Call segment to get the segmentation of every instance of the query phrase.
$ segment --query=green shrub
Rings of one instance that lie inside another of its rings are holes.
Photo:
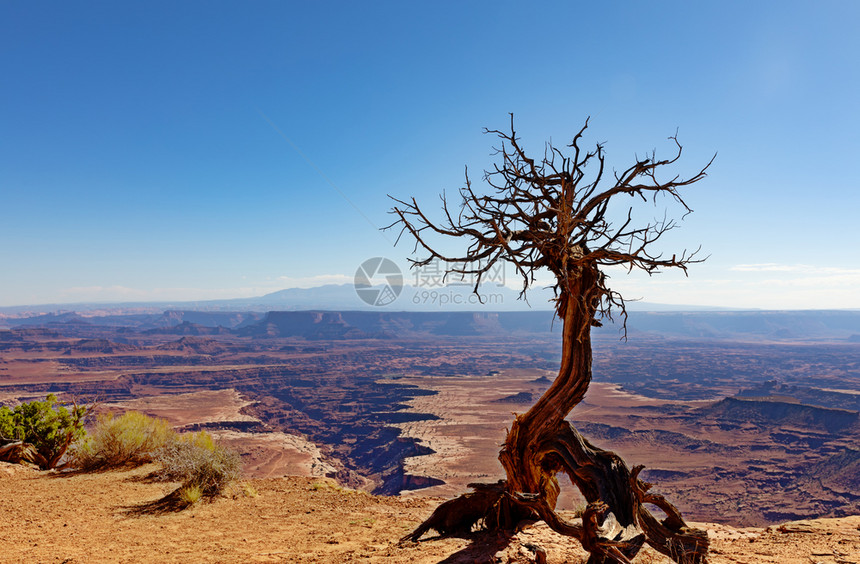
[[[75,465],[83,469],[91,469],[136,466],[154,461],[156,451],[175,439],[176,434],[166,420],[150,417],[138,412],[131,411],[116,417],[111,413],[101,415],[86,441],[80,443],[73,453]]]
[[[44,401],[35,401],[21,404],[11,409],[5,406],[0,407],[0,445],[19,442],[25,445],[32,445],[33,449],[16,449],[20,452],[30,452],[24,459],[37,464],[44,469],[56,467],[72,444],[85,436],[84,419],[91,409],[84,406],[79,407],[75,403],[70,410],[59,403],[55,395],[49,394]],[[11,448],[6,452],[14,452]]]
[[[156,456],[157,461],[163,465],[159,473],[160,478],[166,481],[181,481],[184,489],[198,486],[204,495],[213,496],[221,493],[228,484],[241,476],[241,460],[237,452],[215,442],[209,433],[202,431],[197,433],[191,433],[180,435],[159,450]]]
[[[197,485],[188,485],[190,486],[183,487],[179,489],[179,497],[181,501],[187,505],[192,505],[200,501],[203,495],[203,492],[201,487]]]
[[[242,483],[242,491],[243,495],[247,497],[254,498],[258,497],[259,495],[258,491],[252,485],[248,483]]]

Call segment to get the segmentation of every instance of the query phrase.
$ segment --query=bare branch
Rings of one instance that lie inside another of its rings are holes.
[[[576,133],[567,148],[572,149],[571,155],[547,142],[542,159],[530,158],[518,139],[511,114],[510,131],[484,129],[501,141],[495,152],[500,161],[484,174],[484,180],[494,194],[478,195],[473,189],[467,169],[458,214],[451,213],[446,195],[441,195],[443,222],[435,222],[424,213],[415,200],[405,201],[396,198],[392,211],[398,219],[387,228],[400,227],[398,241],[405,231],[415,240],[415,249],[425,251],[426,257],[412,261],[414,266],[423,266],[440,259],[449,265],[446,274],[473,275],[476,281],[475,293],[488,270],[500,261],[511,264],[523,283],[521,297],[534,284],[539,269],[548,269],[556,278],[557,309],[560,317],[570,282],[584,268],[623,265],[653,274],[667,268],[686,269],[687,265],[701,261],[695,252],[682,251],[667,259],[649,250],[665,233],[677,227],[676,221],[665,218],[635,227],[631,207],[620,226],[613,226],[608,217],[610,202],[623,195],[636,196],[654,201],[661,193],[680,206],[683,216],[692,211],[678,191],[703,179],[714,158],[689,178],[674,174],[661,181],[660,173],[677,163],[683,151],[676,134],[670,137],[676,150],[668,159],[658,159],[654,154],[615,174],[609,185],[604,185],[605,157],[603,145],[599,143],[590,151],[583,151],[582,144],[589,121]],[[600,277],[598,305],[593,313],[599,317],[611,317],[612,307],[624,308],[623,299],[604,285],[606,277]],[[461,256],[448,256],[438,251],[437,242],[431,235],[467,241],[466,252]],[[590,176],[587,169],[594,161],[598,166]]]
[[[620,218],[613,203],[626,196],[656,203],[661,195],[681,209],[682,216],[692,212],[679,191],[703,179],[712,161],[689,177],[667,173],[680,158],[683,149],[676,136],[670,137],[676,149],[671,158],[661,160],[653,153],[604,182],[605,156],[601,143],[589,152],[581,149],[588,119],[564,151],[547,142],[540,160],[529,157],[518,139],[511,114],[510,131],[485,130],[501,139],[495,153],[499,161],[483,174],[490,193],[481,196],[474,191],[467,171],[458,214],[450,213],[446,196],[442,195],[443,220],[437,224],[424,214],[415,200],[396,200],[394,225],[409,233],[427,257],[411,261],[418,267],[436,259],[448,262],[446,274],[474,275],[476,293],[485,274],[501,261],[512,265],[523,282],[521,298],[535,282],[537,271],[545,269],[554,275],[555,312],[563,321],[561,362],[558,376],[526,414],[516,415],[499,456],[508,480],[490,485],[471,485],[476,491],[442,504],[424,523],[404,539],[416,540],[428,530],[469,530],[480,519],[486,528],[512,528],[523,519],[543,518],[555,531],[578,538],[595,562],[631,562],[645,541],[679,562],[698,564],[706,562],[708,544],[707,533],[686,527],[676,510],[660,496],[645,493],[647,488],[616,454],[592,446],[564,419],[585,396],[591,379],[591,353],[590,328],[619,310],[625,337],[627,313],[623,295],[611,289],[602,268],[614,266],[643,270],[650,275],[671,267],[686,271],[689,265],[700,261],[699,249],[663,255],[655,245],[666,234],[679,226],[667,213],[650,221],[638,222],[630,205]],[[579,488],[589,503],[581,526],[565,523],[554,511],[560,488],[556,475],[563,470]],[[462,256],[446,256],[438,250],[436,237],[460,239],[467,244]],[[658,522],[643,505],[651,502],[664,510],[671,519]]]

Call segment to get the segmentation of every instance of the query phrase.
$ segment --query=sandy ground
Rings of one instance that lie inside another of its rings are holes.
[[[61,475],[0,463],[0,514],[4,520],[0,532],[0,562],[28,563],[155,562],[307,562],[330,563],[362,562],[381,563],[523,563],[535,561],[530,545],[546,549],[549,564],[584,563],[585,555],[572,540],[559,536],[541,525],[532,526],[510,539],[489,535],[476,535],[471,538],[434,538],[400,547],[397,540],[428,515],[439,499],[379,497],[340,488],[327,479],[293,477],[249,480],[252,496],[239,485],[224,497],[179,512],[159,510],[154,504],[175,486],[152,482],[147,477],[153,466],[128,471],[75,475]],[[860,563],[860,517],[799,522],[769,529],[737,529],[720,525],[706,525],[713,540],[711,563],[732,563]],[[636,558],[637,563],[669,562],[649,549]]]

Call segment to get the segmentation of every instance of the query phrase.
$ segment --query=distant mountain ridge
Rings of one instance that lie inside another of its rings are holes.
[[[274,337],[301,336],[313,339],[390,338],[422,333],[427,334],[453,336],[503,335],[520,332],[539,333],[549,332],[552,327],[552,312],[386,312],[364,311],[330,312],[313,311],[309,312],[270,312],[260,322],[240,328],[238,332],[241,336]]]
[[[45,304],[41,305],[0,307],[0,322],[5,317],[12,318],[39,314],[88,313],[103,316],[159,313],[166,310],[228,312],[252,312],[317,310],[422,311],[547,311],[552,309],[552,289],[539,287],[529,290],[526,301],[519,299],[519,291],[502,286],[482,286],[479,291],[483,297],[483,304],[474,296],[471,285],[452,285],[439,288],[404,286],[398,298],[388,306],[372,306],[362,301],[351,284],[330,285],[308,288],[294,288],[281,290],[257,297],[216,300],[100,303]],[[730,309],[703,306],[654,304],[646,302],[629,301],[628,308],[637,311],[716,311]]]
[[[271,311],[266,313],[243,311],[199,311],[171,310],[149,314],[95,316],[85,317],[73,312],[7,319],[5,323],[12,327],[77,327],[77,334],[96,333],[99,326],[124,327],[144,332],[191,336],[231,334],[255,338],[278,337],[301,337],[312,340],[345,339],[394,338],[420,334],[456,336],[501,336],[523,334],[547,335],[560,332],[561,324],[551,311],[387,311],[383,307],[365,310],[329,310]],[[675,339],[780,342],[837,342],[852,344],[856,335],[860,334],[860,312],[849,311],[729,312],[654,312],[630,311],[627,323],[628,337],[646,336]],[[594,330],[595,338],[619,339],[622,326],[617,322]]]

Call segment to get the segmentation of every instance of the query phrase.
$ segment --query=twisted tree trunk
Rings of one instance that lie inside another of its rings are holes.
[[[514,529],[524,520],[541,519],[559,533],[576,537],[591,554],[588,564],[629,563],[645,542],[682,564],[706,563],[708,540],[706,532],[687,527],[677,510],[661,496],[647,493],[650,486],[637,478],[641,467],[630,470],[618,455],[594,446],[564,419],[584,397],[591,379],[592,358],[590,336],[599,290],[596,282],[601,274],[596,268],[584,268],[559,298],[559,309],[563,311],[563,351],[559,373],[552,385],[527,413],[516,416],[499,457],[508,478],[495,485],[469,484],[475,491],[441,505],[431,517],[404,539],[415,541],[431,528],[444,533],[467,532],[480,521],[489,529]],[[565,472],[588,501],[582,525],[567,523],[554,512],[560,489],[557,472]],[[643,503],[656,504],[669,516],[662,522],[652,516]]]
[[[679,161],[682,147],[675,136],[671,137],[677,150],[672,158],[659,160],[654,154],[613,175],[608,186],[604,185],[605,160],[602,143],[585,152],[580,143],[588,121],[567,146],[569,154],[547,143],[542,159],[528,157],[515,132],[512,114],[510,132],[487,130],[500,138],[499,161],[485,176],[486,183],[495,191],[495,195],[477,195],[467,175],[459,211],[449,209],[447,199],[442,195],[443,222],[434,222],[421,210],[414,198],[409,201],[395,199],[397,220],[390,227],[400,225],[429,256],[412,262],[419,268],[437,260],[449,263],[446,274],[474,277],[476,293],[484,275],[501,263],[510,263],[523,281],[522,295],[536,282],[535,272],[548,270],[556,277],[556,312],[563,324],[563,351],[559,374],[550,387],[528,412],[515,418],[499,457],[508,478],[496,484],[469,484],[475,490],[440,505],[432,515],[404,540],[416,540],[432,528],[442,533],[469,532],[478,523],[489,529],[512,529],[525,519],[544,519],[555,531],[578,538],[591,555],[589,563],[628,563],[646,542],[679,563],[706,563],[708,543],[706,532],[688,528],[677,510],[661,496],[647,493],[650,485],[638,479],[641,466],[630,470],[621,458],[588,442],[565,418],[584,397],[591,379],[591,327],[615,307],[625,314],[623,298],[608,287],[599,267],[622,265],[652,274],[664,268],[685,268],[696,261],[696,252],[665,255],[651,247],[678,224],[666,217],[637,225],[631,206],[625,220],[610,221],[609,203],[632,195],[646,200],[664,195],[690,213],[678,190],[704,179],[710,162],[690,177],[673,174],[661,181],[657,173]],[[559,493],[558,472],[566,472],[588,501],[581,525],[567,523],[554,512]],[[426,238],[435,235],[469,241],[465,253],[448,257]],[[668,517],[661,521],[649,513],[645,503],[658,506]],[[585,170],[589,163],[597,163],[596,173],[587,180]]]
[[[584,397],[591,380],[592,355],[591,351],[590,330],[594,318],[597,281],[600,275],[596,268],[588,268],[572,280],[559,299],[559,311],[563,312],[562,357],[558,376],[544,394],[525,414],[516,416],[499,457],[506,471],[509,488],[513,491],[542,495],[549,505],[554,509],[559,493],[559,485],[555,476],[557,469],[555,464],[547,464],[545,448],[555,440],[569,413]]]

